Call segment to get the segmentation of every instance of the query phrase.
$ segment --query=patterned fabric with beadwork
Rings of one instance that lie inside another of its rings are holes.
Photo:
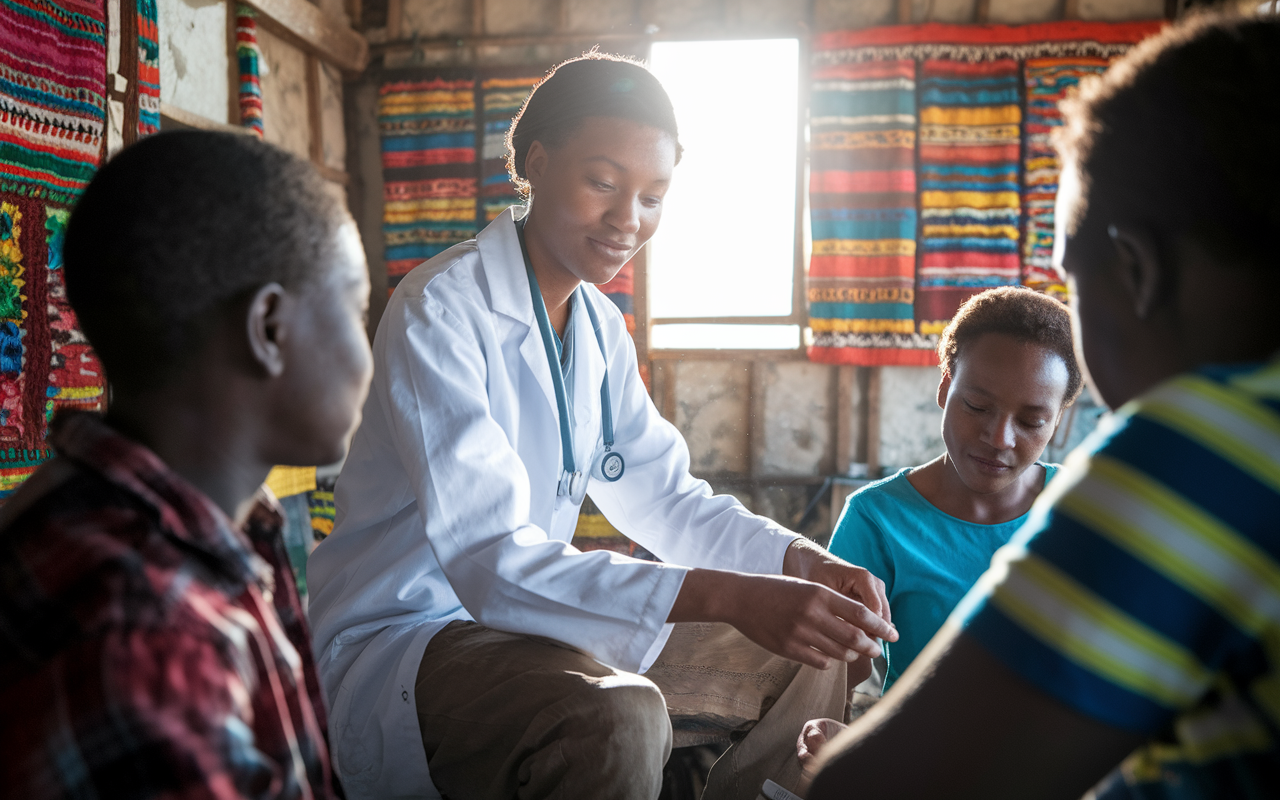
[[[1019,96],[1020,73],[1017,62],[1006,58],[974,64],[946,59],[930,59],[921,64],[919,150],[921,234],[922,251],[918,262],[916,315],[920,334],[939,334],[963,302],[976,293],[992,287],[1017,284],[1021,273],[1018,248],[1021,207],[1018,176],[1022,118]]]
[[[919,351],[921,363],[927,363],[929,342],[915,334],[914,312],[917,221],[915,155],[917,128],[915,64],[912,60],[836,64],[815,69],[811,106],[811,218],[813,243],[808,286],[814,359],[838,361],[856,357],[863,363],[873,363],[882,353]]]
[[[1021,283],[1062,298],[1066,294],[1051,270],[1053,209],[1058,171],[1048,134],[1058,120],[1056,104],[1068,88],[1161,28],[1163,21],[1129,23],[1064,22],[1022,26],[929,24],[833,32],[814,37],[812,72],[810,201],[813,245],[807,286],[813,342],[808,354],[813,361],[867,366],[936,364],[936,339],[963,300],[986,287]]]
[[[384,238],[389,290],[393,290],[401,278],[418,265],[458,243],[473,238],[477,232],[477,168],[475,76],[455,77],[439,75],[423,79],[392,81],[380,86],[379,111],[384,181]]]
[[[1067,289],[1051,264],[1054,243],[1054,212],[1060,167],[1051,139],[1051,131],[1062,124],[1058,104],[1085,77],[1105,72],[1111,58],[1077,56],[1028,59],[1024,64],[1026,117],[1024,139],[1025,143],[1023,171],[1025,228],[1022,249],[1022,284],[1065,300]]]
[[[144,136],[160,132],[160,72],[158,34],[158,12],[155,0],[137,0],[137,25],[138,65],[137,69],[139,113],[138,120],[138,135]]]
[[[256,12],[247,5],[241,4],[237,6],[236,27],[236,55],[239,79],[238,90],[238,104],[240,112],[240,124],[249,129],[261,139],[264,135],[264,124],[260,68],[262,57],[256,34]]]
[[[516,185],[510,181],[506,163],[506,137],[512,121],[542,74],[535,70],[523,70],[520,74],[484,76],[479,83],[477,104],[483,117],[481,152],[480,192],[481,198],[478,223],[482,226],[493,220],[511,205],[521,202]]]
[[[87,184],[100,160],[106,114],[106,29],[103,5],[79,0],[0,0],[0,500],[4,499],[51,454],[45,443],[49,419],[60,409],[104,410],[105,380],[101,366],[80,330],[67,300],[62,275],[62,244],[70,209]]]

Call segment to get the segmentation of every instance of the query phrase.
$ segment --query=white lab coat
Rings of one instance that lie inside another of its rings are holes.
[[[329,706],[333,761],[350,798],[439,797],[430,782],[415,709],[415,680],[423,651],[432,636],[452,620],[473,620],[495,629],[552,637],[623,670],[642,672],[655,660],[671,631],[666,621],[688,567],[711,567],[777,574],[794,535],[690,476],[688,448],[676,429],[657,413],[639,377],[634,350],[621,313],[594,286],[586,286],[603,327],[618,450],[626,459],[625,476],[614,484],[592,481],[587,492],[613,525],[667,562],[660,565],[602,551],[583,553],[570,546],[579,507],[556,492],[562,457],[551,372],[536,323],[512,208],[479,233],[478,239],[455,246],[407,274],[390,300],[374,338],[374,382],[336,490],[337,525],[308,561],[310,612],[318,665]],[[600,393],[605,364],[584,307],[573,304],[573,394],[575,458],[587,467],[602,444]]]

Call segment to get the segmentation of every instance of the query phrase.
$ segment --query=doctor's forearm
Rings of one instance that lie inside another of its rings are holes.
[[[745,576],[725,571],[693,568],[686,576],[667,619],[668,623],[691,622],[729,622],[726,606],[733,606],[731,596],[737,589],[737,579]]]
[[[668,617],[667,622],[724,622],[732,625],[750,639],[771,652],[824,670],[835,661],[850,662],[859,656],[878,657],[882,651],[875,637],[891,640],[898,638],[888,623],[862,605],[824,585],[786,576],[749,574],[716,570],[693,569],[686,576]]]

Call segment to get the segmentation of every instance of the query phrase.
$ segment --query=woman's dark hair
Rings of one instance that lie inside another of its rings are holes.
[[[682,151],[678,138],[678,129],[671,101],[656,77],[639,62],[626,57],[593,51],[555,66],[534,88],[512,123],[506,139],[508,172],[523,195],[528,198],[530,189],[525,170],[525,161],[532,143],[539,140],[547,148],[559,146],[586,117],[609,117],[626,119],[667,132],[676,140],[676,160],[678,164]]]
[[[1063,405],[1071,405],[1079,395],[1083,381],[1074,351],[1071,320],[1067,308],[1059,301],[1025,287],[1007,286],[981,292],[964,303],[940,336],[937,350],[943,375],[954,375],[956,364],[965,346],[987,333],[1003,334],[1021,342],[1039,345],[1061,358],[1068,371],[1068,380]]]
[[[1275,245],[1280,229],[1280,23],[1275,17],[1249,17],[1208,11],[1191,17],[1142,42],[1103,75],[1082,81],[1078,96],[1063,103],[1064,126],[1054,136],[1060,153],[1076,166],[1083,195],[1067,225],[1073,235],[1091,207],[1099,213],[1087,215],[1101,225],[1122,218],[1147,224],[1161,240],[1191,235],[1217,257],[1271,271],[1276,269]]]

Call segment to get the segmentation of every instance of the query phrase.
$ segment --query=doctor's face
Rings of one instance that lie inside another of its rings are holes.
[[[668,132],[628,120],[609,117],[588,117],[560,145],[548,148],[535,140],[525,161],[533,197],[530,225],[558,266],[583,281],[597,285],[609,281],[656,231],[676,160],[676,142]]]

